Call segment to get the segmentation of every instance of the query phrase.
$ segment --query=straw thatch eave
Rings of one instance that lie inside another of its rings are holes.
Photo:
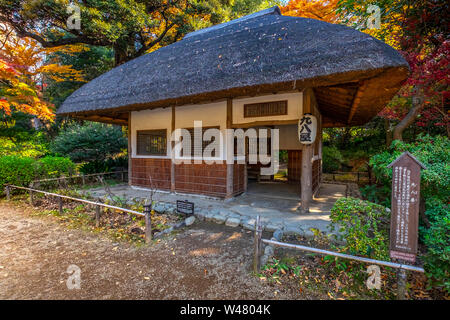
[[[183,40],[131,61],[114,69],[85,85],[68,97],[57,113],[91,120],[126,125],[129,111],[192,104],[231,98],[300,90],[309,87],[315,88],[318,103],[325,120],[325,126],[339,126],[363,124],[379,112],[397,91],[408,73],[407,63],[396,51],[387,45],[367,35],[353,29],[316,20],[281,16],[277,10],[273,9],[261,14],[190,35]]]

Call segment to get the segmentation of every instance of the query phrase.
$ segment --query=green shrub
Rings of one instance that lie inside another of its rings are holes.
[[[121,128],[117,126],[107,125],[99,123],[88,122],[82,125],[76,124],[69,127],[60,133],[50,145],[50,149],[54,154],[68,156],[72,161],[77,162],[104,161],[115,156],[124,151],[127,147],[127,140]]]
[[[427,253],[423,258],[424,262],[424,266],[430,285],[443,288],[450,294],[450,209],[447,203],[445,203],[436,198],[430,198],[426,200],[426,205],[427,209],[425,213],[429,217],[430,227],[420,226],[420,232],[421,240],[427,248]]]
[[[3,192],[4,185],[8,184],[12,184],[22,186],[28,186],[33,179],[35,179],[38,168],[37,161],[33,158],[17,156],[4,156],[0,158],[0,187]]]
[[[358,255],[381,260],[389,260],[389,234],[390,212],[388,209],[380,205],[359,199],[349,197],[338,199],[332,208],[330,217],[332,222],[331,227],[332,230],[338,230],[338,240],[345,240],[345,244],[341,245],[340,249],[345,252],[354,255]]]
[[[69,158],[48,156],[38,160],[39,163],[40,173],[44,176],[48,178],[59,177],[63,175],[72,175],[75,171],[75,165]]]
[[[3,189],[6,184],[11,184],[21,186],[28,186],[33,180],[53,177],[57,177],[63,175],[67,175],[74,172],[75,168],[75,164],[68,158],[54,157],[47,157],[37,160],[31,157],[13,156],[4,156],[0,158],[0,188]]]
[[[324,146],[322,152],[322,164],[323,172],[328,173],[334,172],[339,170],[341,166],[341,162],[343,161],[343,157],[341,153],[336,147],[332,146]]]

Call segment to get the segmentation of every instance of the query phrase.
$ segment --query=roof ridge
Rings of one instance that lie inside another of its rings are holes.
[[[261,10],[251,14],[220,24],[205,28],[195,31],[189,33],[185,35],[184,39],[190,38],[199,35],[209,32],[224,28],[224,27],[245,21],[263,16],[270,15],[282,15],[280,10],[278,6],[274,6],[272,7],[267,9]]]

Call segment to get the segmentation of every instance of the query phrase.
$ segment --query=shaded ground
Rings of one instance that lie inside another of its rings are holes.
[[[51,216],[39,217],[32,216],[33,210],[28,208],[26,204],[19,206],[0,201],[0,299],[313,299],[318,297],[302,294],[296,286],[278,286],[262,282],[250,272],[252,256],[252,234],[241,229],[197,222],[192,227],[173,237],[150,246],[137,247],[127,243],[116,243],[102,235],[73,229],[66,229]],[[81,290],[69,290],[66,285],[68,265],[76,264],[81,270]]]

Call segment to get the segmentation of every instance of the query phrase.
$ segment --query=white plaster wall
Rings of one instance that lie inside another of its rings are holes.
[[[303,96],[302,92],[297,92],[293,93],[275,94],[248,98],[237,99],[233,99],[233,124],[240,124],[259,121],[284,120],[297,120],[301,118],[302,112]],[[288,114],[284,115],[265,117],[256,117],[244,118],[244,104],[259,103],[264,102],[279,101],[282,100],[288,100]]]
[[[207,160],[217,159],[226,160],[226,145],[225,141],[227,109],[227,102],[224,101],[205,104],[191,105],[178,107],[176,108],[175,123],[175,129],[188,128],[194,128],[194,121],[202,121],[202,126],[204,127],[219,126],[222,134],[222,142],[221,140],[222,150],[221,155],[210,159],[204,159]]]

